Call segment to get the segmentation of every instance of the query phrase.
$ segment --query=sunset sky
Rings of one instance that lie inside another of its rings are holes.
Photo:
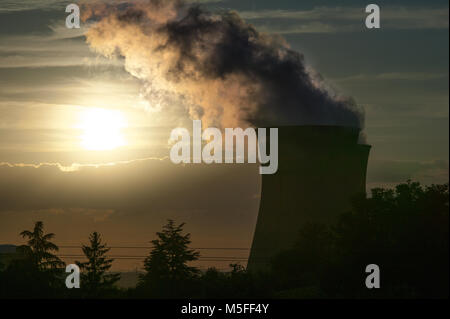
[[[87,30],[87,23],[79,29],[65,29],[65,7],[70,1],[48,0],[0,0],[0,244],[21,244],[20,231],[31,228],[33,221],[43,220],[48,231],[56,232],[56,243],[64,245],[77,245],[86,241],[89,233],[97,229],[111,245],[146,246],[168,217],[186,223],[195,247],[250,247],[259,204],[260,179],[255,165],[196,166],[174,166],[168,159],[170,131],[176,127],[193,124],[182,106],[175,104],[168,110],[162,110],[145,95],[142,79],[128,72],[121,58],[109,59],[91,49],[83,35]],[[412,178],[427,184],[448,182],[449,139],[448,112],[449,99],[448,86],[449,22],[448,1],[377,1],[382,17],[381,30],[367,30],[364,25],[366,3],[361,1],[336,1],[258,0],[201,0],[211,11],[235,9],[245,21],[255,26],[258,31],[281,35],[293,49],[304,54],[307,65],[320,73],[328,85],[344,95],[353,97],[365,113],[365,136],[372,149],[368,170],[367,188],[394,185]],[[134,260],[118,268],[140,267],[139,261]],[[231,255],[247,258],[248,252],[242,251]],[[143,251],[127,251],[133,256]]]

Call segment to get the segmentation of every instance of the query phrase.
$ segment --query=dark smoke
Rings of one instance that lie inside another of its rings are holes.
[[[351,98],[342,97],[326,89],[320,77],[313,76],[306,67],[303,55],[291,49],[282,38],[258,32],[254,27],[242,20],[235,11],[212,13],[197,5],[191,5],[178,1],[149,0],[130,3],[117,3],[113,5],[90,5],[90,18],[95,17],[98,22],[87,32],[87,38],[92,47],[106,55],[117,53],[125,58],[127,70],[144,81],[146,95],[152,104],[157,99],[159,105],[169,107],[174,95],[185,103],[191,117],[199,117],[208,122],[224,126],[249,124],[257,127],[289,125],[337,125],[363,128],[363,113]]]

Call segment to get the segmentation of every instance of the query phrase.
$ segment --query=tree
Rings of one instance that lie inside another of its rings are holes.
[[[330,271],[343,282],[339,284],[343,294],[372,297],[376,295],[382,297],[437,297],[448,296],[449,239],[448,235],[449,227],[449,199],[448,184],[440,185],[423,186],[416,182],[409,181],[398,185],[393,189],[372,189],[372,196],[355,202],[352,212],[342,215],[335,229],[336,237],[336,243],[339,253],[341,268],[337,271]],[[353,274],[374,262],[380,266],[384,279],[382,289],[370,292],[361,285],[361,280]]]
[[[89,236],[90,246],[83,245],[82,250],[88,261],[86,262],[76,262],[82,272],[81,273],[81,288],[90,295],[98,296],[100,292],[110,291],[114,289],[114,285],[120,278],[120,274],[108,273],[114,260],[106,257],[106,253],[110,250],[106,244],[102,244],[100,233],[94,232]]]
[[[270,278],[265,274],[263,274],[263,278],[258,277],[257,274],[250,273],[242,266],[238,264],[230,264],[231,271],[226,272],[222,272],[214,268],[207,269],[199,278],[199,289],[193,298],[222,299],[231,297],[236,299],[245,298],[259,298],[266,299],[272,297],[270,287],[272,283]]]
[[[56,269],[65,265],[53,252],[56,252],[60,249],[53,243],[49,240],[53,240],[56,234],[52,233],[44,234],[44,225],[42,221],[37,221],[32,231],[26,230],[19,234],[24,238],[28,238],[27,245],[18,246],[18,251],[25,255],[26,257],[30,258],[33,264],[41,271],[49,269]]]
[[[336,225],[305,224],[302,228],[296,244],[290,249],[280,253],[272,262],[272,273],[279,284],[274,288],[283,294],[276,294],[281,297],[374,298],[431,298],[448,297],[449,263],[449,184],[440,185],[422,186],[418,182],[409,182],[397,185],[394,189],[373,189],[370,197],[364,196],[355,198],[351,211],[340,215]],[[367,266],[374,263],[380,267],[382,275],[381,289],[367,289],[364,283],[367,276],[365,270]]]
[[[64,272],[62,267],[64,264],[54,253],[58,251],[58,247],[50,241],[56,236],[52,233],[44,234],[44,223],[39,221],[35,223],[33,230],[26,230],[20,233],[21,236],[28,239],[27,244],[17,247],[17,255],[12,258],[1,275],[0,296],[11,298],[53,298],[60,295],[63,291],[64,281]]]
[[[144,266],[146,273],[141,278],[140,285],[145,287],[150,287],[160,296],[166,296],[171,297],[181,292],[183,284],[196,276],[199,272],[197,268],[189,266],[188,263],[197,260],[199,256],[198,252],[188,248],[188,246],[191,242],[189,234],[182,235],[184,223],[176,226],[174,220],[168,220],[168,222],[163,228],[162,232],[157,233],[157,239],[151,241],[154,247],[150,254],[144,261]]]
[[[311,222],[307,222],[301,226],[295,243],[292,248],[281,252],[274,257],[271,261],[271,268],[280,291],[278,295],[285,298],[290,298],[292,294],[300,298],[315,298],[320,297],[319,289],[322,275],[327,271],[327,265],[329,265],[332,259],[333,241],[333,235],[329,226],[324,224]]]

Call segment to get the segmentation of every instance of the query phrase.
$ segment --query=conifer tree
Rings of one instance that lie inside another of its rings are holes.
[[[106,254],[109,252],[110,248],[107,248],[107,245],[102,243],[100,233],[95,232],[90,235],[89,240],[90,242],[89,246],[83,245],[82,250],[88,261],[86,262],[76,262],[81,271],[81,288],[86,291],[92,294],[97,294],[102,291],[114,289],[114,284],[120,279],[120,274],[110,273],[109,271],[112,265],[113,259],[107,258]]]
[[[184,223],[177,226],[173,220],[168,220],[168,222],[163,228],[162,232],[157,233],[157,239],[151,241],[154,247],[150,254],[144,261],[144,267],[146,272],[141,278],[140,286],[150,286],[157,291],[159,295],[169,294],[169,298],[178,292],[186,281],[194,278],[199,272],[197,268],[188,265],[188,263],[198,259],[199,253],[193,250],[188,247],[191,242],[190,238],[190,234],[183,234]]]

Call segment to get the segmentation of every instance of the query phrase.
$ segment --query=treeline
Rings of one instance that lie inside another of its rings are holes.
[[[282,253],[273,260],[272,273],[279,287],[283,289],[282,296],[298,296],[336,298],[448,298],[449,288],[449,195],[448,184],[423,187],[418,183],[409,182],[397,186],[394,190],[374,189],[370,198],[363,197],[355,199],[352,211],[341,215],[334,225],[307,224],[302,227],[295,247]],[[381,271],[381,289],[368,290],[364,281],[368,275],[365,271],[366,265],[377,264]]]
[[[448,298],[449,280],[449,197],[448,184],[424,187],[417,183],[408,182],[393,189],[373,189],[370,197],[363,196],[354,200],[353,209],[341,215],[338,220],[330,224],[306,223],[300,227],[298,239],[293,247],[275,256],[270,262],[270,270],[253,274],[240,265],[231,265],[231,272],[221,272],[213,268],[203,272],[189,265],[200,257],[199,252],[189,248],[191,235],[183,232],[183,224],[177,224],[170,219],[152,242],[153,249],[144,262],[144,271],[136,288],[120,289],[116,285],[121,276],[110,271],[113,259],[107,257],[109,249],[97,232],[91,234],[88,245],[82,247],[86,261],[77,263],[81,270],[81,288],[68,290],[65,285],[65,266],[57,256],[58,247],[52,243],[55,234],[45,234],[43,222],[37,222],[33,230],[20,233],[27,241],[26,245],[18,247],[18,257],[6,265],[0,265],[0,298]],[[365,284],[365,267],[370,264],[377,264],[381,270],[381,288],[368,290]]]

